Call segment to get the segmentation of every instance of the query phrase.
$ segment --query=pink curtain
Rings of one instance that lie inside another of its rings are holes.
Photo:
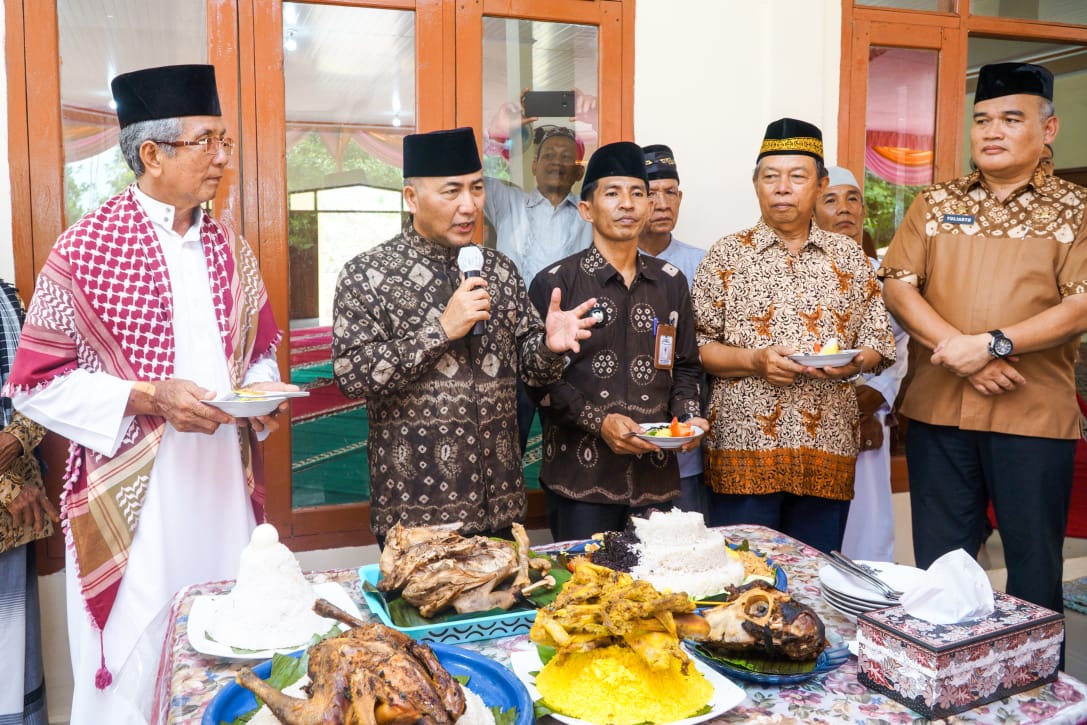
[[[878,131],[868,130],[864,155],[866,169],[884,180],[896,184],[913,186],[932,184],[933,174],[932,153],[933,145],[932,136],[900,133],[892,131]]]

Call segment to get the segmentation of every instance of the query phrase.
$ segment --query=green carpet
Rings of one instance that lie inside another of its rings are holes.
[[[370,494],[369,465],[366,446],[368,422],[365,406],[351,410],[295,422],[292,426],[292,508],[364,502],[368,500]],[[524,460],[526,483],[529,489],[537,489],[541,456],[541,431],[538,415],[532,427]]]

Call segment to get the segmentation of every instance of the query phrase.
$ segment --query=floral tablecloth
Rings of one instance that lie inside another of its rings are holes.
[[[918,725],[929,721],[891,699],[871,691],[857,681],[857,658],[851,657],[841,668],[804,683],[787,687],[763,687],[741,683],[748,696],[742,704],[712,722],[787,725],[807,723],[834,723]],[[199,723],[205,708],[244,663],[222,660],[195,652],[188,643],[186,629],[191,605],[196,596],[219,594],[229,589],[232,582],[215,582],[188,587],[175,596],[156,689],[153,722],[177,724]],[[804,544],[771,529],[755,526],[734,526],[721,529],[730,542],[747,539],[753,548],[763,551],[787,572],[789,591],[815,609],[825,621],[829,637],[850,640],[855,637],[855,622],[829,606],[820,595],[818,572],[821,560],[817,552]],[[1073,725],[1087,721],[1087,685],[1062,673],[1056,682],[968,711],[939,723],[1048,723]],[[527,635],[462,645],[508,665],[511,651],[529,646]],[[312,573],[309,577],[313,581],[341,583],[370,618],[359,589],[357,573],[354,569]],[[560,545],[549,545],[538,550],[555,550]]]

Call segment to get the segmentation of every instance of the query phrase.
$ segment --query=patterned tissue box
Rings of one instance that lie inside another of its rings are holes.
[[[858,619],[859,680],[869,688],[884,694],[929,718],[946,717],[1056,680],[1061,642],[1064,636],[1063,615],[1000,592],[994,592],[995,611],[987,617],[948,625],[932,624],[906,614],[900,606],[861,614]]]

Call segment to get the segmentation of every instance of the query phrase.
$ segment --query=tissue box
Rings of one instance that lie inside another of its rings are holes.
[[[1063,615],[1000,592],[994,592],[995,611],[987,617],[946,625],[933,624],[906,614],[900,606],[860,614],[858,620],[859,680],[869,688],[884,694],[929,718],[942,718],[1056,680],[1060,647],[1064,634]]]

